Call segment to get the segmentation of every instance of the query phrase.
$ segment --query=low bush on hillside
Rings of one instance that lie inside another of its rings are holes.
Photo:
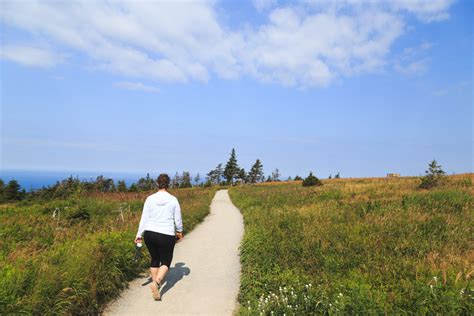
[[[303,181],[302,185],[305,186],[319,186],[323,184],[316,176],[315,177],[311,171],[310,173]]]

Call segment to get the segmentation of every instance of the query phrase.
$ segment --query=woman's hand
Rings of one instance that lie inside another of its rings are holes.
[[[185,237],[184,236],[182,232],[176,232],[176,241],[177,243],[183,241],[181,240]]]
[[[138,236],[137,236],[134,241],[134,243],[137,243],[142,242],[142,237]]]

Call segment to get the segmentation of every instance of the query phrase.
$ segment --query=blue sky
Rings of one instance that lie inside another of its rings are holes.
[[[450,173],[473,172],[472,11],[471,1],[432,1],[379,2],[347,1],[303,1],[299,2],[257,1],[245,3],[226,1],[181,2],[177,4],[158,2],[68,2],[2,1],[0,5],[1,145],[1,169],[139,172],[176,171],[206,172],[228,159],[231,148],[235,146],[240,165],[248,170],[257,157],[262,160],[266,174],[278,167],[284,176],[305,175],[311,170],[321,177],[340,172],[343,177],[383,176],[390,171],[412,176],[422,174],[430,160],[435,159]]]

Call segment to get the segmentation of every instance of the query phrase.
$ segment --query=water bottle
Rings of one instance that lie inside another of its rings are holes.
[[[134,260],[136,262],[138,262],[140,260],[142,253],[141,255],[141,251],[142,245],[141,238],[138,238],[135,249]]]

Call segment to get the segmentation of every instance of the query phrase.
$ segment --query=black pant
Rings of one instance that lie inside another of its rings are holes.
[[[168,235],[156,232],[150,231],[144,231],[144,240],[147,247],[149,251],[151,256],[151,260],[150,267],[156,268],[162,265],[166,265],[169,269],[173,256],[173,254],[176,238],[175,236]]]

